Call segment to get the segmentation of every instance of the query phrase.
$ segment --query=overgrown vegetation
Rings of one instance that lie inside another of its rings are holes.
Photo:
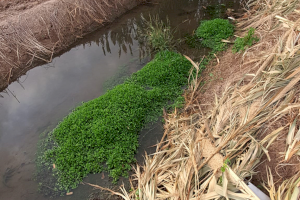
[[[164,51],[157,54],[154,59],[150,62],[142,69],[135,73],[122,84],[117,86],[103,95],[95,99],[85,103],[78,107],[63,120],[49,135],[47,140],[51,143],[53,147],[40,156],[41,165],[51,170],[57,181],[55,185],[51,186],[56,191],[64,192],[74,188],[81,182],[84,177],[91,173],[98,173],[104,170],[108,170],[114,181],[117,181],[119,176],[127,176],[130,168],[130,163],[135,161],[134,155],[138,144],[138,133],[146,123],[150,122],[158,118],[162,113],[162,108],[182,94],[182,86],[187,85],[188,77],[191,64],[182,56],[176,53],[168,51]]]
[[[166,22],[162,21],[159,17],[160,16],[155,16],[153,17],[149,16],[149,20],[147,20],[143,18],[144,23],[144,27],[141,28],[139,32],[140,36],[145,39],[145,40],[150,46],[151,50],[155,52],[167,50],[173,50],[175,47],[177,42],[174,38],[174,33],[175,31],[171,29],[170,22],[168,18],[167,17]]]
[[[196,33],[197,37],[201,39],[201,44],[205,47],[211,48],[214,51],[221,51],[226,49],[227,44],[221,41],[222,39],[226,39],[232,36],[233,36],[234,31],[234,27],[228,20],[222,19],[217,18],[217,19],[205,21],[202,21],[199,27],[197,28]]]
[[[254,35],[255,29],[251,27],[248,32],[246,36],[242,38],[237,38],[235,41],[232,49],[233,53],[235,53],[239,52],[244,51],[246,47],[251,47],[254,43],[259,41],[259,38],[255,36]]]

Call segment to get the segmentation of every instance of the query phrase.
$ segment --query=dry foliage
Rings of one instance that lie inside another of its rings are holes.
[[[279,135],[284,135],[283,139],[286,141],[286,152],[277,152],[282,158],[280,165],[288,165],[289,159],[300,156],[300,130],[299,126],[300,96],[299,84],[300,76],[300,59],[298,42],[300,34],[300,11],[296,10],[300,1],[292,0],[281,1],[277,0],[254,0],[247,3],[249,10],[238,22],[238,26],[243,33],[250,27],[256,28],[260,36],[260,42],[247,50],[242,56],[243,64],[257,73],[247,74],[239,81],[228,86],[220,97],[216,97],[211,110],[204,114],[201,109],[199,83],[196,77],[190,81],[190,88],[186,94],[187,105],[181,113],[175,112],[165,117],[165,132],[162,141],[158,144],[156,153],[150,156],[145,155],[145,166],[135,166],[135,174],[133,180],[136,184],[132,187],[133,192],[128,192],[122,187],[122,193],[113,192],[126,200],[133,199],[182,199],[259,199],[248,187],[246,183],[256,174],[255,169],[260,163],[263,155],[271,160],[268,149],[277,139]],[[299,172],[287,180],[281,180],[277,187],[273,178],[271,169],[268,169],[268,180],[264,185],[268,191],[271,199],[281,200],[298,199],[300,176]],[[190,60],[197,70],[199,65]],[[219,65],[223,65],[221,57]],[[299,161],[293,164],[299,165]]]

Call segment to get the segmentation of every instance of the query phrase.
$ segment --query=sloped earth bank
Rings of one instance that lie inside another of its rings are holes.
[[[1,0],[0,5],[0,90],[2,90],[28,70],[42,63],[51,62],[53,57],[67,48],[78,39],[102,26],[107,23],[111,22],[124,13],[142,2],[139,0],[76,0],[31,0],[27,1],[9,0]]]
[[[150,60],[145,50],[146,46],[140,43],[136,28],[142,23],[141,16],[158,15],[165,20],[167,15],[171,22],[171,27],[176,29],[179,38],[184,38],[185,34],[190,34],[197,28],[200,20],[224,16],[224,5],[221,11],[217,9],[215,13],[208,12],[207,7],[215,8],[221,2],[217,0],[208,2],[203,0],[165,0],[150,4],[146,4],[130,11],[109,25],[87,36],[75,43],[61,55],[54,57],[51,63],[30,70],[16,82],[11,83],[6,93],[0,93],[5,97],[0,99],[0,155],[1,159],[0,170],[1,179],[0,188],[0,199],[18,200],[22,199],[49,199],[37,192],[37,182],[33,180],[35,168],[34,162],[37,142],[41,133],[52,130],[70,111],[83,102],[93,99],[102,95],[105,91],[107,81],[113,84],[119,84],[120,80],[143,67]],[[162,134],[161,122],[148,129],[143,130],[140,135],[140,147],[136,156],[139,163],[143,162],[143,156],[145,149],[150,154],[149,147],[155,144]],[[80,185],[72,195],[55,199],[86,199],[88,195],[92,193],[92,187],[85,185]],[[84,181],[108,187],[118,187],[110,185],[111,181],[106,174],[95,174],[87,177]],[[206,50],[189,49],[184,43],[178,48],[180,52],[189,55],[195,59],[201,57]],[[225,7],[239,8],[239,0],[234,1],[223,1]],[[102,191],[99,196],[104,199]],[[127,179],[123,178],[120,183]],[[12,5],[21,5],[16,3]]]
[[[218,56],[206,69],[199,79],[192,83],[190,87],[186,92],[186,105],[184,109],[165,116],[165,135],[166,140],[159,143],[155,154],[146,158],[144,166],[136,166],[136,172],[133,179],[135,184],[131,191],[120,193],[113,193],[120,196],[124,199],[217,199],[221,198],[238,199],[260,199],[244,184],[250,181],[265,192],[272,199],[299,199],[300,164],[299,159],[300,152],[299,110],[299,83],[300,77],[299,38],[299,1],[295,0],[283,1],[246,1],[246,6],[249,10],[236,22],[239,31],[235,34],[241,37],[246,35],[249,28],[256,28],[256,35],[260,38],[259,42],[245,51],[234,55],[231,48]],[[198,63],[193,63],[196,68]]]

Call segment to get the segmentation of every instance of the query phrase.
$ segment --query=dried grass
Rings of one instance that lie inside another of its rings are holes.
[[[299,172],[289,179],[284,181],[278,188],[275,188],[275,186],[272,173],[270,169],[268,169],[269,177],[267,184],[268,185],[264,185],[265,189],[266,187],[268,191],[272,200],[295,200],[299,199],[300,191],[299,189],[300,185],[300,174]]]
[[[10,70],[14,71],[18,68],[30,67],[34,60],[41,60],[44,62],[51,62],[54,54],[66,48],[77,39],[90,32],[104,23],[109,22],[127,10],[137,5],[141,1],[115,0],[111,1],[105,0],[51,0],[25,11],[17,16],[11,16],[0,23],[2,31],[0,35],[0,62],[2,66],[0,69],[0,77],[2,83],[9,79],[8,75]]]

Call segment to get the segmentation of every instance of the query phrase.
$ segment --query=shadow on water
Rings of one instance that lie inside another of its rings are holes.
[[[228,7],[235,9],[239,8],[239,1],[211,0],[162,0],[149,4],[143,5],[134,9],[100,30],[90,34],[73,45],[68,51],[53,59],[52,63],[35,68],[29,71],[16,82],[12,83],[0,99],[0,155],[1,159],[0,172],[0,199],[19,200],[44,200],[49,198],[37,193],[38,183],[33,179],[35,170],[36,147],[39,140],[39,135],[46,130],[52,130],[70,111],[83,102],[93,99],[103,94],[105,90],[121,82],[132,73],[142,68],[150,59],[147,52],[147,47],[139,40],[138,29],[142,22],[141,16],[147,19],[150,15],[159,15],[162,20],[169,18],[172,28],[176,29],[176,38],[182,38],[187,34],[192,34],[199,24],[200,20],[223,16]],[[144,152],[153,153],[155,149],[154,145],[161,137],[164,130],[160,121],[140,133],[140,146],[136,157],[139,163],[142,163]],[[84,181],[107,187],[119,187],[112,184],[106,173],[102,173],[88,176]],[[54,199],[86,199],[94,191],[90,186],[80,185],[71,196],[59,197]],[[191,49],[183,43],[178,49],[179,52],[186,54],[195,59],[199,59],[206,53],[206,49]],[[122,178],[119,183],[128,182],[126,178]],[[108,197],[99,194],[102,199]],[[216,6],[224,3],[225,6]]]

